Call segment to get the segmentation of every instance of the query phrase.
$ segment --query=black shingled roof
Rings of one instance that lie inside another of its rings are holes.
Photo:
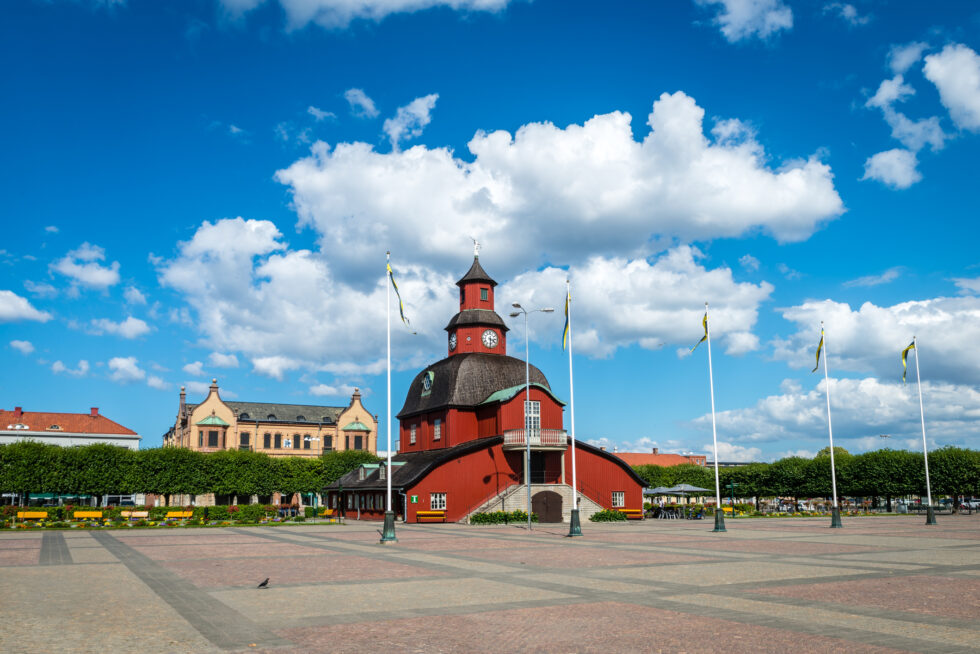
[[[417,484],[423,477],[443,463],[453,460],[464,455],[502,443],[503,435],[472,440],[449,448],[407,453],[400,453],[392,457],[392,462],[405,462],[400,466],[393,466],[394,472],[391,481],[393,488],[405,490]],[[348,473],[332,484],[327,486],[324,490],[335,490],[342,486],[344,490],[383,490],[387,488],[387,481],[380,479],[380,472],[374,468],[361,480],[357,469]],[[576,448],[590,452],[608,460],[627,472],[634,481],[642,486],[646,486],[646,482],[624,461],[618,457],[597,447],[580,441],[576,441]]]
[[[444,329],[449,332],[454,328],[467,325],[483,325],[499,327],[505,333],[509,330],[502,318],[494,311],[482,309],[466,309],[453,316],[449,323]]]
[[[457,286],[462,286],[466,283],[483,281],[488,283],[494,288],[497,284],[485,271],[479,263],[479,258],[475,257],[472,265],[468,272],[457,282]]]
[[[446,408],[473,408],[497,391],[525,383],[525,362],[506,355],[482,353],[465,353],[454,355],[437,362],[422,370],[413,380],[409,388],[404,405],[396,417],[400,419],[421,413]],[[539,369],[531,365],[529,371],[531,382],[540,384],[550,390],[547,379]],[[429,395],[423,395],[422,381],[430,370],[434,375]]]
[[[346,407],[269,403],[228,401],[222,400],[232,410],[239,421],[281,423],[293,423],[302,422],[330,424],[335,424]],[[199,405],[187,403],[186,408],[187,416]],[[272,414],[276,418],[268,418]]]

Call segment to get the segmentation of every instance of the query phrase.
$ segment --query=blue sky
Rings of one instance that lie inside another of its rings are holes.
[[[824,448],[827,436],[822,376],[809,373],[822,319],[827,326],[835,441],[851,450],[921,447],[915,386],[902,386],[899,353],[915,334],[919,338],[929,442],[977,447],[980,394],[980,268],[976,250],[976,167],[980,127],[980,12],[972,2],[797,2],[786,0],[571,1],[567,0],[195,0],[176,1],[14,0],[0,9],[3,231],[0,253],[0,347],[3,408],[80,412],[94,405],[156,446],[174,419],[180,384],[196,402],[213,376],[228,397],[254,401],[345,404],[355,385],[384,423],[384,252],[389,249],[416,336],[394,327],[393,407],[397,413],[412,375],[446,353],[445,326],[455,309],[455,285],[472,258],[471,235],[482,241],[481,262],[497,280],[499,313],[512,302],[561,307],[565,277],[572,279],[577,437],[614,448],[705,453],[711,442],[706,351],[687,352],[699,337],[704,301],[710,302],[720,458],[765,460]],[[568,364],[560,347],[561,315],[531,317],[531,357],[561,397],[568,398]],[[523,324],[511,322],[510,353],[523,358]]]

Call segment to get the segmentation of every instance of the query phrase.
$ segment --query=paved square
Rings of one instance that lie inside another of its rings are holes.
[[[399,543],[381,547],[376,523],[181,530],[0,532],[0,651],[7,653],[130,652],[439,652],[980,652],[980,516],[940,516],[938,526],[926,527],[918,517],[846,518],[844,529],[831,531],[827,519],[729,520],[727,533],[715,534],[704,521],[648,521],[625,524],[585,524],[583,538],[569,539],[563,526],[540,525],[531,532],[516,526],[398,525]],[[268,591],[254,588],[265,577],[272,578]]]

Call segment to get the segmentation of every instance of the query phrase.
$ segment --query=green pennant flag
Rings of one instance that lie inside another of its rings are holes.
[[[691,353],[703,342],[708,338],[708,315],[706,311],[703,318],[704,335],[691,349]]]
[[[815,372],[818,370],[819,366],[821,350],[823,349],[824,339],[824,331],[825,330],[821,329],[821,336],[816,353],[816,367],[810,372]]]

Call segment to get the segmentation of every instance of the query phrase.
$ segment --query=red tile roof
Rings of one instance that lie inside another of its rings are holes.
[[[661,454],[634,452],[619,452],[614,454],[625,461],[629,466],[648,465],[671,466],[685,464],[698,463],[697,459],[702,459],[701,463],[703,466],[703,455]]]
[[[22,424],[27,425],[30,431],[47,431],[53,425],[61,426],[61,430],[50,430],[50,433],[66,432],[71,433],[131,435],[138,435],[133,431],[99,414],[81,413],[23,412],[19,417],[15,411],[0,410],[0,431],[9,431],[8,426],[15,424]]]

